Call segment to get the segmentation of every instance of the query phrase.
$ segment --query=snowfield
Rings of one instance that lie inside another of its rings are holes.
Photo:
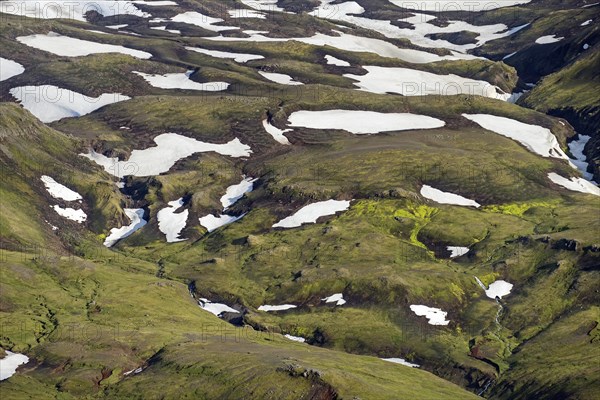
[[[293,131],[292,129],[288,129],[282,130],[269,123],[267,119],[264,119],[262,122],[264,128],[266,132],[270,134],[273,138],[275,140],[281,144],[285,145],[289,145],[291,144],[287,138],[284,134],[288,132]]]
[[[153,87],[168,89],[198,90],[201,91],[222,91],[228,88],[229,84],[225,82],[211,82],[201,83],[191,80],[190,77],[194,71],[188,71],[185,73],[168,73],[163,75],[155,74],[148,74],[137,71],[131,71],[140,76]]]
[[[214,303],[209,300],[205,298],[200,298],[198,302],[200,308],[213,314],[219,318],[222,314],[226,312],[235,313],[239,313],[239,311],[232,308],[222,303]]]
[[[466,118],[478,124],[483,128],[514,140],[520,143],[529,150],[544,157],[551,157],[569,160],[569,158],[560,147],[556,138],[549,129],[534,125],[524,123],[508,118],[485,114],[461,114]]]
[[[78,193],[61,184],[57,182],[52,178],[46,175],[42,175],[41,179],[45,186],[49,194],[53,197],[57,199],[61,199],[67,201],[72,201],[81,200],[82,196]]]
[[[0,81],[8,80],[12,77],[22,74],[26,69],[20,64],[12,60],[0,57]]]
[[[125,238],[129,236],[147,224],[147,221],[143,219],[144,214],[144,210],[142,208],[136,209],[125,208],[124,211],[127,217],[130,219],[131,223],[127,225],[120,228],[112,228],[109,235],[106,238],[103,244],[107,247],[111,247],[115,244],[120,240]]]
[[[303,207],[291,216],[285,218],[273,225],[273,228],[291,228],[298,227],[305,223],[316,223],[317,219],[323,216],[333,215],[338,212],[347,210],[350,205],[350,201],[327,200],[327,201],[316,202]]]
[[[394,131],[420,129],[432,129],[445,126],[445,122],[432,117],[407,113],[382,113],[370,111],[340,110],[313,111],[298,111],[294,112],[288,117],[289,125],[295,127],[302,127],[314,129],[338,129],[345,130],[354,134],[371,134],[389,131]]]
[[[237,53],[225,51],[221,51],[204,49],[195,47],[191,47],[187,46],[186,49],[192,51],[218,58],[232,59],[236,62],[240,63],[244,63],[253,60],[264,59],[264,56],[260,55],[243,53]]]
[[[189,210],[186,209],[178,213],[176,211],[183,206],[183,197],[177,200],[169,202],[168,206],[158,211],[157,216],[159,230],[165,234],[168,243],[172,243],[187,240],[179,237],[180,232],[185,228],[187,221]]]
[[[480,204],[474,201],[459,195],[439,190],[428,185],[423,185],[420,191],[421,195],[426,198],[434,201],[441,204],[447,204],[465,206],[480,207]]]
[[[63,208],[59,205],[55,205],[51,207],[56,211],[56,213],[65,218],[74,221],[78,223],[82,223],[87,220],[87,216],[83,210],[70,208],[69,207]]]
[[[245,214],[239,216],[235,216],[226,214],[221,214],[217,216],[210,214],[199,218],[200,225],[206,228],[209,233],[221,227],[225,226],[234,222],[242,218]]]
[[[410,305],[410,309],[418,316],[425,316],[428,320],[429,325],[448,325],[450,321],[446,320],[447,313],[438,308],[429,307],[424,305]]]
[[[225,195],[222,196],[220,200],[224,210],[228,208],[234,204],[246,194],[253,190],[254,183],[257,179],[249,177],[244,177],[242,181],[238,184],[232,185],[227,188]]]
[[[118,45],[106,44],[73,38],[52,32],[47,34],[37,34],[17,37],[16,40],[28,46],[55,54],[61,56],[75,57],[84,56],[92,54],[113,53],[119,53],[129,55],[141,59],[148,59],[152,57],[150,53],[125,47]]]
[[[117,93],[105,93],[96,98],[86,96],[80,93],[50,85],[43,85],[41,86],[31,86],[17,87],[10,89],[10,93],[21,105],[35,116],[41,121],[47,123],[70,117],[77,117],[88,114],[107,105],[131,99],[130,97]]]
[[[91,150],[86,154],[79,154],[102,166],[106,171],[119,178],[129,175],[140,177],[158,175],[168,171],[178,161],[199,152],[209,152],[213,151],[223,155],[234,157],[248,157],[252,152],[249,146],[243,144],[236,138],[225,144],[213,144],[200,141],[174,133],[165,133],[153,138],[157,146],[141,150],[133,150],[127,161],[121,161],[117,158],[110,158]]]
[[[18,367],[28,362],[29,358],[23,354],[15,353],[5,350],[6,355],[0,361],[0,381],[5,380],[9,378],[15,374]]]
[[[503,93],[499,88],[485,81],[466,78],[451,74],[447,75],[440,75],[412,69],[404,68],[369,66],[363,66],[369,72],[364,75],[344,74],[344,76],[357,81],[354,85],[365,91],[379,94],[396,93],[408,96],[443,95],[449,96],[461,94],[482,96],[506,101],[510,98],[510,94]]]
[[[259,74],[265,78],[273,82],[286,85],[303,85],[303,83],[301,82],[296,81],[290,76],[286,74],[269,72],[259,71],[258,72]]]
[[[569,179],[557,174],[553,172],[548,174],[548,178],[554,183],[567,189],[573,191],[592,194],[600,197],[600,188],[592,183],[582,178],[574,177]]]
[[[536,39],[535,43],[538,44],[548,44],[555,43],[560,41],[565,38],[563,37],[556,37],[556,35],[546,35],[548,36],[543,36]]]

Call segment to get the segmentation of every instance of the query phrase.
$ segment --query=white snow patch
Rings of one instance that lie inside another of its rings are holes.
[[[292,113],[288,118],[290,126],[317,129],[340,129],[345,130],[354,134],[370,134],[391,131],[409,130],[418,129],[430,129],[443,127],[445,122],[432,117],[407,113],[384,113],[369,111],[345,110],[334,109],[336,110],[314,111],[297,111]]]
[[[117,25],[106,25],[105,27],[110,29],[114,29],[117,30],[128,26],[128,24],[121,24]]]
[[[403,365],[409,367],[414,368],[418,368],[421,366],[420,365],[408,362],[405,359],[401,358],[382,358],[382,360],[394,363]]]
[[[201,83],[191,80],[190,77],[193,71],[188,71],[185,73],[168,73],[163,75],[155,74],[148,74],[136,71],[132,71],[133,73],[138,75],[145,79],[151,86],[159,88],[168,89],[201,90],[199,91],[222,91],[228,88],[229,84],[225,82],[211,82]]]
[[[200,298],[198,302],[200,308],[213,314],[218,317],[220,317],[222,313],[228,312],[233,313],[239,313],[239,311],[232,308],[222,303],[214,303],[209,300],[205,298]]]
[[[264,56],[260,55],[243,53],[236,53],[232,52],[224,51],[211,50],[193,47],[184,47],[188,50],[204,54],[214,57],[219,58],[232,59],[236,62],[240,63],[244,63],[253,60],[264,59]]]
[[[12,60],[0,57],[0,81],[3,81],[15,76],[22,74],[26,69],[20,64]]]
[[[180,30],[170,29],[166,29],[166,26],[159,26],[155,27],[151,27],[151,29],[164,31],[169,32],[175,34],[181,34],[181,32]]]
[[[451,252],[450,258],[452,258],[459,257],[468,253],[469,252],[469,248],[468,247],[454,246],[447,246],[447,250]]]
[[[110,158],[91,150],[86,154],[79,154],[102,166],[106,171],[119,178],[129,175],[141,177],[158,175],[169,170],[176,162],[195,153],[213,151],[223,155],[234,157],[248,157],[252,152],[249,147],[236,138],[225,144],[213,144],[200,141],[174,133],[165,133],[153,138],[157,146],[141,150],[133,150],[127,161],[121,161],[117,158]]]
[[[432,200],[438,203],[443,204],[448,204],[464,206],[472,206],[477,208],[480,207],[480,204],[474,201],[459,195],[439,190],[428,185],[423,185],[419,193],[424,197]]]
[[[123,373],[124,376],[127,376],[131,374],[138,374],[142,372],[144,368],[143,367],[139,367],[137,368]]]
[[[337,293],[330,296],[326,297],[320,300],[327,302],[325,303],[333,303],[335,302],[337,306],[341,306],[347,302],[343,299],[343,293]]]
[[[258,73],[267,79],[273,82],[286,85],[303,85],[303,83],[301,82],[296,81],[290,76],[286,74],[269,72],[259,71],[258,72]]]
[[[586,26],[590,24],[590,23],[594,20],[590,19],[588,20],[587,20],[584,22],[579,25],[581,26]]]
[[[17,37],[16,40],[28,46],[62,56],[74,57],[105,53],[119,53],[129,55],[142,59],[149,59],[153,55],[147,52],[133,49],[118,45],[106,44],[73,38],[52,32],[47,34],[37,34]]]
[[[365,91],[381,94],[390,93],[397,93],[406,96],[445,95],[449,96],[462,94],[483,96],[506,101],[512,95],[504,93],[497,87],[485,81],[461,77],[453,74],[441,75],[428,72],[405,68],[396,67],[362,66],[368,73],[363,75],[344,74],[344,76],[357,81],[354,85]]]
[[[529,150],[544,157],[551,157],[568,160],[570,160],[561,148],[556,138],[549,129],[534,125],[527,124],[508,118],[485,114],[462,114],[462,116],[478,124],[483,128],[519,142]]]
[[[221,214],[217,216],[211,214],[207,214],[209,215],[204,216],[199,219],[200,224],[207,229],[208,232],[211,232],[221,227],[232,223],[242,218],[245,214],[238,216],[234,216],[226,214]]]
[[[485,290],[486,296],[492,299],[496,299],[496,297],[501,298],[508,295],[512,291],[513,284],[510,283],[503,280],[498,280],[489,285],[488,289]]]
[[[424,305],[410,305],[410,309],[418,316],[425,316],[428,320],[429,325],[448,325],[450,321],[446,320],[447,313],[438,308],[429,307]]]
[[[234,19],[251,18],[266,19],[266,14],[263,12],[251,9],[245,9],[237,8],[232,10],[228,10],[229,16]]]
[[[185,228],[187,221],[189,210],[183,210],[182,212],[176,213],[177,210],[183,206],[183,197],[177,200],[169,202],[168,206],[158,211],[157,216],[159,230],[165,234],[167,242],[170,243],[187,240],[179,237],[180,232]]]
[[[285,145],[289,145],[291,144],[287,138],[283,133],[289,132],[294,130],[292,129],[288,129],[282,130],[269,123],[267,119],[262,120],[263,126],[267,133],[269,133],[275,140],[281,144]]]
[[[285,218],[273,225],[273,228],[281,227],[282,228],[291,228],[298,227],[305,223],[315,223],[319,217],[333,215],[338,212],[347,210],[350,205],[350,201],[327,200],[327,201],[316,202],[303,207],[291,216]]]
[[[515,55],[518,51],[516,51],[514,52],[509,54],[503,57],[502,60],[505,60]]]
[[[52,178],[46,175],[42,175],[41,179],[45,186],[49,194],[53,197],[57,199],[61,199],[67,201],[72,201],[81,200],[82,196],[78,193],[61,184],[57,182]]]
[[[563,37],[556,37],[556,35],[547,35],[545,36],[540,37],[534,42],[537,44],[548,44],[558,42],[563,39],[565,38]]]
[[[236,30],[240,27],[226,26],[220,26],[215,24],[223,22],[224,20],[220,18],[216,18],[204,15],[198,12],[193,11],[189,11],[177,15],[170,19],[174,22],[180,22],[198,26],[202,28],[210,31],[217,32],[229,30]]]
[[[346,67],[351,66],[351,64],[349,62],[342,60],[330,55],[325,55],[324,57],[327,63],[327,64],[332,65]]]
[[[12,352],[5,349],[6,354],[4,358],[0,359],[0,381],[5,380],[9,378],[15,374],[18,367],[23,364],[27,363],[30,359],[28,357],[22,354]]]
[[[222,196],[220,200],[224,210],[231,206],[244,196],[244,194],[251,192],[253,188],[254,183],[257,179],[249,177],[245,177],[239,184],[232,185],[227,188],[225,195]]]
[[[287,334],[286,334],[283,336],[290,340],[302,343],[305,343],[306,341],[306,339],[302,337],[294,336]]]
[[[557,174],[553,172],[548,174],[548,178],[553,182],[569,190],[574,191],[592,194],[600,197],[600,190],[597,186],[590,182],[582,178],[574,177],[569,179]]]
[[[96,98],[86,96],[80,93],[50,85],[44,85],[40,86],[29,86],[17,87],[10,89],[9,93],[20,102],[23,107],[29,111],[41,121],[46,123],[55,121],[69,117],[76,117],[88,114],[104,106],[118,102],[129,100],[130,97],[117,93],[105,93]]]
[[[106,238],[104,242],[104,246],[111,247],[120,240],[125,238],[129,236],[147,224],[147,221],[143,219],[144,213],[144,209],[133,209],[125,208],[124,211],[127,217],[130,219],[131,223],[127,225],[120,228],[112,228],[109,235]]]
[[[298,307],[296,305],[286,304],[282,305],[262,305],[257,309],[260,311],[270,312],[271,311],[281,311],[290,309]]]
[[[568,143],[569,149],[571,153],[575,158],[572,162],[583,174],[584,178],[591,181],[593,178],[593,174],[588,172],[587,173],[588,164],[586,156],[583,152],[585,147],[587,143],[591,138],[591,136],[584,135],[578,134],[578,138]]]
[[[66,207],[68,208],[63,208],[58,205],[55,205],[51,207],[61,216],[70,220],[72,220],[78,223],[82,223],[87,220],[87,216],[83,210],[77,210],[72,208]]]
[[[243,4],[255,10],[263,11],[276,12],[286,12],[285,10],[277,5],[278,0],[240,0]]]

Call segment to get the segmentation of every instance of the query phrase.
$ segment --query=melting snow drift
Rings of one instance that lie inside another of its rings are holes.
[[[403,365],[409,367],[416,368],[420,367],[420,365],[408,362],[405,359],[401,358],[382,358],[382,360],[386,361]]]
[[[69,117],[76,117],[88,114],[104,106],[118,102],[129,100],[130,97],[117,93],[113,93],[103,94],[96,98],[86,96],[82,94],[50,85],[44,85],[40,86],[30,86],[18,87],[10,89],[10,94],[20,102],[23,107],[29,111],[41,121],[46,123]]]
[[[193,71],[188,71],[185,73],[170,73],[162,75],[154,74],[148,74],[136,71],[131,72],[140,76],[153,87],[168,89],[181,89],[188,90],[211,91],[222,91],[228,88],[229,84],[225,82],[211,82],[201,83],[191,80],[190,77]]]
[[[319,217],[324,216],[333,215],[338,212],[347,210],[350,205],[350,201],[327,200],[325,201],[318,202],[305,206],[292,215],[284,219],[273,225],[274,229],[278,227],[283,228],[289,228],[298,227],[305,223],[315,223]]]
[[[180,213],[176,213],[177,210],[183,206],[183,197],[177,200],[169,202],[167,207],[164,208],[157,212],[158,226],[160,231],[165,234],[167,242],[170,243],[182,241],[187,239],[179,238],[179,233],[185,228],[187,221],[189,210],[184,210]]]
[[[5,350],[6,354],[4,358],[0,359],[0,381],[5,380],[9,378],[16,373],[16,371],[19,366],[28,362],[29,358],[23,354],[15,353]]]
[[[600,188],[588,181],[582,178],[574,177],[568,179],[553,172],[548,174],[548,178],[554,183],[563,187],[569,190],[574,191],[592,194],[600,197]]]
[[[0,81],[3,81],[15,76],[22,74],[25,70],[22,65],[14,61],[4,58],[0,57]]]
[[[205,298],[200,298],[198,302],[199,305],[202,309],[211,313],[218,317],[222,314],[226,312],[235,313],[239,313],[239,311],[232,308],[222,303],[214,303],[209,300]]]
[[[111,247],[120,240],[125,238],[129,236],[146,225],[147,221],[143,219],[144,213],[144,209],[133,209],[125,208],[124,211],[126,215],[130,220],[131,222],[129,225],[118,228],[112,228],[109,235],[106,238],[104,242],[104,246]]]
[[[341,293],[337,293],[327,297],[326,297],[320,300],[327,302],[325,303],[336,303],[336,305],[340,306],[346,303],[346,302],[343,298],[343,294]]]
[[[425,316],[428,320],[429,325],[448,325],[450,321],[446,320],[447,313],[438,308],[435,308],[422,305],[411,305],[410,308],[417,316]]]
[[[407,113],[382,113],[370,111],[364,111],[344,110],[334,109],[336,110],[314,111],[297,111],[292,113],[288,118],[291,127],[302,127],[314,129],[340,129],[345,130],[354,134],[371,134],[389,131],[394,131],[420,129],[432,129],[445,126],[445,122],[432,117]]]
[[[434,201],[441,204],[448,204],[464,206],[472,206],[477,208],[480,207],[480,204],[474,201],[459,195],[447,192],[444,192],[438,189],[436,189],[428,185],[423,185],[419,193],[424,197]]]
[[[263,126],[267,133],[269,133],[275,140],[281,144],[285,145],[289,145],[291,144],[287,138],[284,133],[292,131],[292,129],[288,129],[282,130],[269,123],[267,119],[264,119],[262,122]]]
[[[57,182],[52,178],[46,175],[42,175],[41,179],[50,195],[57,199],[61,199],[67,201],[72,201],[81,200],[82,196],[78,193],[61,184]]]
[[[296,305],[286,304],[282,305],[262,305],[257,309],[260,311],[270,312],[271,311],[282,311],[298,307]]]

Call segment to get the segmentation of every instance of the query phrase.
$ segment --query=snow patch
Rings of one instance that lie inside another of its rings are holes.
[[[167,242],[170,243],[187,240],[179,237],[180,232],[185,228],[187,221],[189,210],[183,210],[182,212],[176,213],[177,210],[183,206],[183,197],[177,200],[169,202],[168,206],[158,211],[157,216],[159,230],[165,234]]]
[[[129,175],[141,177],[158,175],[168,171],[178,161],[199,152],[208,152],[213,151],[223,155],[234,157],[248,157],[252,152],[249,146],[243,144],[236,138],[225,144],[213,144],[200,141],[174,133],[165,133],[153,138],[157,146],[141,150],[133,150],[127,161],[121,161],[117,158],[110,158],[91,150],[86,154],[79,154],[102,166],[109,173],[120,178]]]
[[[231,206],[244,196],[244,194],[251,192],[253,188],[254,183],[257,179],[249,177],[245,177],[239,184],[232,185],[227,188],[225,195],[222,196],[220,200],[224,210],[225,210]]]
[[[590,182],[582,178],[574,177],[569,179],[557,174],[553,172],[548,174],[548,178],[554,183],[563,187],[569,190],[574,191],[592,194],[600,197],[600,190],[597,186]]]
[[[270,312],[271,311],[282,311],[290,309],[297,308],[297,305],[285,304],[283,305],[262,305],[257,309],[260,311]]]
[[[338,212],[347,210],[350,205],[350,201],[327,200],[327,201],[316,202],[303,207],[291,216],[285,218],[273,225],[273,228],[291,228],[298,227],[305,223],[315,223],[319,217],[333,215]]]
[[[382,113],[370,111],[341,110],[336,109],[335,110],[315,111],[297,111],[292,113],[288,118],[290,126],[317,129],[340,129],[345,130],[354,134],[370,134],[391,131],[409,130],[418,129],[432,129],[445,126],[445,122],[435,118],[427,116],[407,113]]]
[[[152,4],[161,2],[125,1],[115,1],[105,0],[92,2],[88,1],[54,0],[11,0],[0,2],[0,12],[3,13],[38,19],[64,19],[81,21],[86,22],[85,14],[90,11],[95,11],[105,17],[113,17],[119,15],[131,15],[143,18],[151,17],[151,14],[142,11],[135,6],[134,3],[143,4]]]
[[[232,223],[242,218],[245,214],[239,216],[235,216],[226,214],[221,214],[217,216],[210,214],[206,215],[206,216],[199,218],[200,225],[206,228],[209,233],[221,227]]]
[[[420,365],[408,362],[405,359],[401,358],[382,358],[382,360],[394,363],[403,365],[409,367],[414,368],[418,368],[421,366]]]
[[[459,195],[439,190],[428,185],[423,185],[420,191],[421,195],[426,198],[434,201],[441,204],[447,204],[465,206],[472,206],[477,208],[480,207],[480,204],[474,201]]]
[[[20,64],[16,62],[6,58],[0,57],[0,81],[3,81],[15,76],[22,74],[26,69]]]
[[[556,37],[556,35],[547,35],[545,36],[540,37],[534,42],[537,44],[549,44],[561,41],[565,37]]]
[[[257,72],[265,78],[273,82],[286,85],[303,85],[303,83],[301,82],[296,81],[290,76],[286,74],[269,72],[259,71]]]
[[[468,253],[469,252],[469,248],[467,247],[453,246],[447,246],[447,250],[451,252],[450,258],[454,258],[459,257]]]
[[[219,58],[232,59],[236,62],[240,63],[244,63],[253,60],[264,59],[264,56],[260,55],[243,53],[238,53],[223,51],[211,50],[193,47],[184,47],[188,50],[208,55],[214,57]]]
[[[290,340],[302,343],[305,343],[306,341],[306,339],[302,337],[294,336],[287,334],[286,334],[283,336]]]
[[[129,236],[147,224],[147,221],[143,219],[144,214],[144,210],[140,208],[136,209],[125,208],[124,212],[131,222],[129,225],[124,226],[120,228],[112,228],[109,235],[106,238],[103,244],[107,247],[111,247],[115,244],[120,240],[125,238]]]
[[[219,318],[222,314],[226,312],[235,313],[239,313],[239,311],[232,308],[222,303],[214,303],[209,300],[205,298],[200,298],[198,302],[200,308],[213,314]]]
[[[236,30],[240,27],[214,25],[223,22],[224,20],[220,18],[215,18],[193,11],[189,11],[177,15],[172,18],[171,17],[171,21],[185,23],[197,26],[210,31],[217,32],[225,31],[230,30]]]
[[[81,200],[82,196],[78,193],[61,184],[57,182],[52,178],[46,175],[42,175],[41,179],[45,186],[47,191],[53,198],[60,199],[67,201],[72,201]]]
[[[29,358],[22,354],[16,353],[6,350],[5,351],[6,354],[4,358],[0,359],[0,381],[5,380],[9,378],[15,374],[18,367],[28,362]]]
[[[118,45],[106,44],[73,38],[52,32],[45,34],[37,34],[17,37],[16,40],[30,47],[45,51],[61,56],[75,57],[84,56],[92,54],[111,53],[119,53],[129,55],[142,59],[148,59],[152,57],[150,53],[125,47]]]
[[[69,117],[77,117],[88,114],[104,106],[131,99],[130,97],[117,93],[105,93],[96,98],[86,96],[80,93],[50,85],[43,85],[41,86],[29,86],[17,87],[10,89],[9,93],[20,102],[21,105],[35,116],[41,121],[46,123],[55,121]]]
[[[324,57],[327,63],[327,64],[332,65],[346,67],[348,67],[352,65],[348,62],[337,58],[330,55],[325,55]]]
[[[66,207],[68,208],[63,208],[59,205],[55,205],[51,207],[61,216],[67,219],[72,220],[78,223],[82,223],[87,220],[87,216],[83,210],[77,210],[72,208]]]
[[[327,302],[325,303],[336,303],[337,306],[341,306],[347,302],[343,299],[343,294],[341,293],[337,293],[330,296],[326,297],[320,300]]]
[[[424,305],[410,305],[410,309],[418,316],[425,316],[428,320],[429,325],[448,325],[450,321],[446,320],[447,313],[438,308],[429,307]]]
[[[163,75],[155,74],[148,74],[136,71],[132,71],[133,73],[138,75],[145,79],[151,86],[159,88],[168,89],[198,90],[201,91],[222,91],[228,88],[229,84],[225,82],[211,82],[201,83],[191,80],[190,77],[193,71],[188,71],[185,73],[168,73]]]
[[[269,123],[267,119],[264,119],[262,122],[263,126],[267,133],[269,133],[273,138],[275,140],[281,144],[285,145],[289,145],[291,144],[287,138],[283,133],[289,132],[294,130],[292,129],[288,129],[282,130]]]

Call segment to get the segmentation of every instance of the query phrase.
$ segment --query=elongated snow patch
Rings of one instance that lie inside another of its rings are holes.
[[[434,201],[441,204],[447,204],[465,206],[472,206],[477,208],[480,207],[480,204],[474,201],[459,195],[439,190],[428,185],[423,185],[419,193],[424,197]]]
[[[81,200],[82,196],[78,193],[61,184],[57,182],[52,178],[46,175],[42,175],[41,179],[45,186],[49,194],[53,197],[57,199],[61,199],[67,201],[72,201]]]
[[[236,30],[240,27],[214,25],[225,21],[220,18],[216,18],[204,15],[198,12],[193,11],[189,11],[176,15],[170,19],[174,22],[180,22],[198,26],[202,28],[210,31],[217,32],[229,30]]]
[[[565,38],[563,37],[556,37],[556,35],[546,35],[548,36],[543,36],[536,39],[535,43],[538,44],[548,44],[555,43],[560,41]]]
[[[428,320],[429,325],[448,325],[450,321],[446,320],[447,313],[438,308],[429,307],[424,305],[411,305],[410,308],[417,316],[425,316]]]
[[[213,151],[223,155],[234,157],[248,157],[252,152],[249,147],[236,138],[225,144],[213,144],[200,141],[174,133],[166,133],[153,138],[157,146],[141,150],[133,150],[127,161],[121,161],[117,158],[110,158],[91,150],[86,154],[79,154],[102,166],[109,173],[120,178],[130,175],[141,177],[158,175],[168,171],[178,161],[199,152],[209,152]]]
[[[56,211],[56,213],[63,217],[67,219],[72,220],[78,223],[82,223],[87,220],[87,216],[83,210],[79,209],[74,209],[69,207],[63,208],[59,205],[55,205],[51,207]]]
[[[75,57],[84,56],[92,54],[111,53],[119,53],[129,55],[142,59],[148,59],[152,57],[150,53],[125,47],[118,45],[106,44],[73,38],[52,32],[47,34],[37,34],[17,37],[16,40],[28,46],[55,54],[61,56]]]
[[[316,202],[303,207],[291,216],[285,218],[273,225],[274,229],[278,227],[283,228],[291,228],[298,227],[305,223],[315,223],[319,217],[333,215],[338,212],[347,210],[350,205],[350,201],[327,200],[327,201]]]
[[[259,71],[260,76],[261,75],[265,78],[273,82],[286,85],[303,85],[303,83],[301,82],[296,81],[290,76],[286,74],[269,72]]]
[[[341,293],[337,293],[330,296],[326,297],[320,300],[327,302],[325,303],[336,303],[336,305],[340,306],[346,303],[346,302],[343,298],[343,294]]]
[[[420,365],[412,363],[409,362],[402,358],[382,358],[382,360],[398,364],[413,368],[418,368],[421,366]]]
[[[262,122],[263,126],[267,133],[269,133],[273,138],[275,140],[281,144],[285,145],[289,145],[291,144],[287,138],[284,134],[288,132],[293,131],[292,129],[288,129],[282,130],[269,123],[267,119],[264,119]]]
[[[82,94],[50,85],[44,85],[40,86],[30,86],[18,87],[10,89],[10,94],[19,101],[21,105],[35,116],[41,121],[46,123],[55,121],[69,117],[77,117],[88,114],[104,106],[131,99],[130,97],[117,93],[111,93],[103,94],[96,98],[86,96]]]
[[[158,211],[157,216],[159,230],[165,234],[167,242],[170,243],[187,240],[179,237],[180,232],[185,228],[187,221],[189,210],[184,210],[178,213],[176,211],[183,206],[183,197],[177,200],[169,202],[168,206]]]
[[[12,60],[0,57],[0,81],[3,81],[15,76],[22,74],[26,69],[20,64]]]
[[[143,219],[144,213],[144,209],[133,209],[125,208],[124,211],[127,217],[130,219],[131,223],[127,225],[120,228],[112,228],[109,235],[106,238],[104,242],[104,246],[111,247],[120,240],[125,238],[129,236],[147,224],[147,221]]]
[[[468,253],[469,252],[469,248],[468,247],[454,246],[447,246],[447,250],[451,252],[450,258],[460,257],[461,256]]]
[[[508,118],[485,114],[462,114],[462,116],[478,124],[483,128],[514,140],[520,143],[529,150],[544,157],[551,157],[569,160],[568,157],[561,148],[556,138],[549,129],[534,125],[524,123]]]
[[[196,90],[201,91],[222,91],[227,89],[229,85],[228,83],[219,81],[202,83],[196,82],[190,79],[190,77],[193,71],[188,71],[185,73],[168,73],[163,75],[155,74],[148,74],[137,71],[131,71],[140,76],[153,87],[168,89]]]
[[[0,381],[5,380],[9,378],[16,373],[16,371],[19,366],[28,362],[29,358],[23,354],[15,353],[5,350],[6,354],[4,358],[0,359]]]
[[[349,67],[351,65],[349,62],[342,60],[330,55],[325,55],[324,57],[327,63],[327,64],[332,65],[345,67]]]
[[[583,152],[586,145],[592,137],[590,136],[578,134],[577,139],[571,141],[567,144],[571,153],[575,158],[575,160],[572,160],[573,164],[581,171],[585,179],[591,181],[593,178],[593,174],[588,172],[588,164],[586,156]]]
[[[259,306],[258,310],[267,312],[274,311],[282,311],[298,307],[296,305],[286,304],[282,305],[263,305]]]
[[[288,118],[290,126],[317,129],[338,129],[345,130],[354,134],[371,134],[390,131],[412,130],[419,129],[431,129],[443,127],[445,125],[444,121],[428,116],[406,113],[383,113],[371,111],[361,111],[333,109],[335,110],[315,111],[297,111],[292,113]]]
[[[220,200],[224,210],[230,207],[234,204],[246,194],[252,191],[254,186],[254,183],[257,179],[249,177],[244,177],[240,183],[230,186],[226,189],[226,193],[222,196]]]
[[[569,190],[574,191],[592,194],[600,197],[600,190],[597,186],[590,182],[582,178],[574,177],[568,179],[553,172],[548,174],[548,178],[554,183],[563,187]]]
[[[287,334],[286,334],[283,336],[290,340],[302,343],[305,343],[306,339],[302,337],[294,336]]]
[[[200,308],[213,314],[219,318],[222,314],[226,312],[235,313],[239,313],[239,311],[232,308],[222,303],[214,303],[209,300],[205,298],[200,298],[198,302]]]
[[[245,214],[238,216],[223,214],[216,216],[212,214],[207,214],[209,215],[204,216],[199,219],[200,224],[207,229],[208,232],[211,232],[219,228],[230,224],[242,218]]]
[[[384,67],[376,66],[363,66],[369,73],[362,75],[344,74],[344,76],[357,81],[354,85],[365,91],[379,94],[396,93],[408,96],[442,95],[446,96],[463,94],[472,96],[477,95],[505,101],[510,98],[510,94],[503,93],[499,88],[485,81],[466,78],[451,74],[447,75],[440,75],[428,72],[405,68]]]
[[[475,12],[484,11],[488,11],[500,8],[529,3],[532,0],[480,0],[476,1],[464,0],[441,2],[438,0],[420,0],[416,1],[406,0],[388,0],[393,4],[403,8],[414,9],[419,6],[418,10],[427,11],[443,12],[458,11]]]
[[[187,50],[196,52],[218,58],[232,59],[236,62],[240,63],[244,63],[253,60],[264,59],[264,56],[260,55],[243,53],[238,53],[223,51],[211,50],[193,47],[185,47]]]

